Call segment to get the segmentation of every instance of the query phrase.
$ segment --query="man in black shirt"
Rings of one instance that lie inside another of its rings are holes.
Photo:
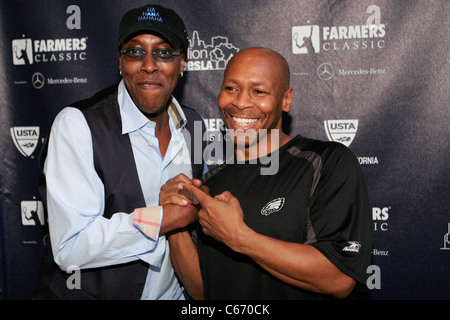
[[[179,277],[194,298],[219,299],[301,299],[346,298],[357,286],[364,286],[367,278],[366,270],[370,263],[372,239],[371,211],[364,178],[356,158],[343,144],[308,139],[301,136],[290,137],[281,131],[282,112],[288,112],[292,104],[293,91],[289,84],[289,68],[285,59],[274,51],[263,48],[251,48],[238,53],[228,64],[219,97],[219,109],[235,147],[234,159],[204,175],[202,182],[180,175],[169,181],[160,194],[160,204],[179,205],[182,210],[194,209],[192,204],[200,204],[197,246],[185,230],[169,236],[172,261]],[[270,162],[271,170],[264,172]]]

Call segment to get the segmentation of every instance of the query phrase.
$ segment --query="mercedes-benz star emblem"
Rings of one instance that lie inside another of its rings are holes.
[[[327,63],[323,63],[318,67],[317,72],[317,73],[320,79],[325,80],[329,80],[333,77],[334,73],[334,69],[331,64]]]
[[[43,87],[45,83],[45,79],[43,75],[41,73],[37,72],[38,73],[34,73],[32,77],[32,82],[33,86],[37,89],[39,89]]]

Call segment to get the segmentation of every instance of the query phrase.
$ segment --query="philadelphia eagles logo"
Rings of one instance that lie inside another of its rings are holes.
[[[271,214],[271,213],[278,212],[283,206],[285,202],[285,198],[284,197],[282,198],[278,198],[273,200],[269,202],[262,208],[261,213],[263,215],[267,216]]]

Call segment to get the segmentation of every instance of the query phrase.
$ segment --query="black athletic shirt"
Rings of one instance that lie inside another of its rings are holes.
[[[243,210],[245,223],[256,232],[281,240],[314,246],[342,271],[365,286],[367,277],[367,268],[370,264],[372,245],[372,222],[371,211],[364,178],[357,159],[349,149],[340,143],[311,140],[298,135],[271,155],[273,162],[278,157],[278,173],[270,175],[261,175],[261,168],[273,166],[274,162],[268,164],[268,157],[257,164],[225,164],[204,175],[204,183],[210,188],[212,197],[228,190],[238,199]],[[300,289],[287,284],[271,275],[245,255],[233,251],[226,246],[199,231],[199,257],[206,299],[321,299],[327,297]]]

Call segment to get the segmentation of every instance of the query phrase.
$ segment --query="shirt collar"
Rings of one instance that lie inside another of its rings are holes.
[[[122,123],[122,134],[126,134],[138,130],[148,124],[156,125],[155,122],[149,120],[136,106],[127,90],[123,80],[119,83],[118,92],[118,102],[120,107],[120,111]],[[185,115],[178,101],[172,96],[171,102],[168,108],[168,113],[171,120],[175,124],[175,129],[179,132],[186,126],[187,120]]]

